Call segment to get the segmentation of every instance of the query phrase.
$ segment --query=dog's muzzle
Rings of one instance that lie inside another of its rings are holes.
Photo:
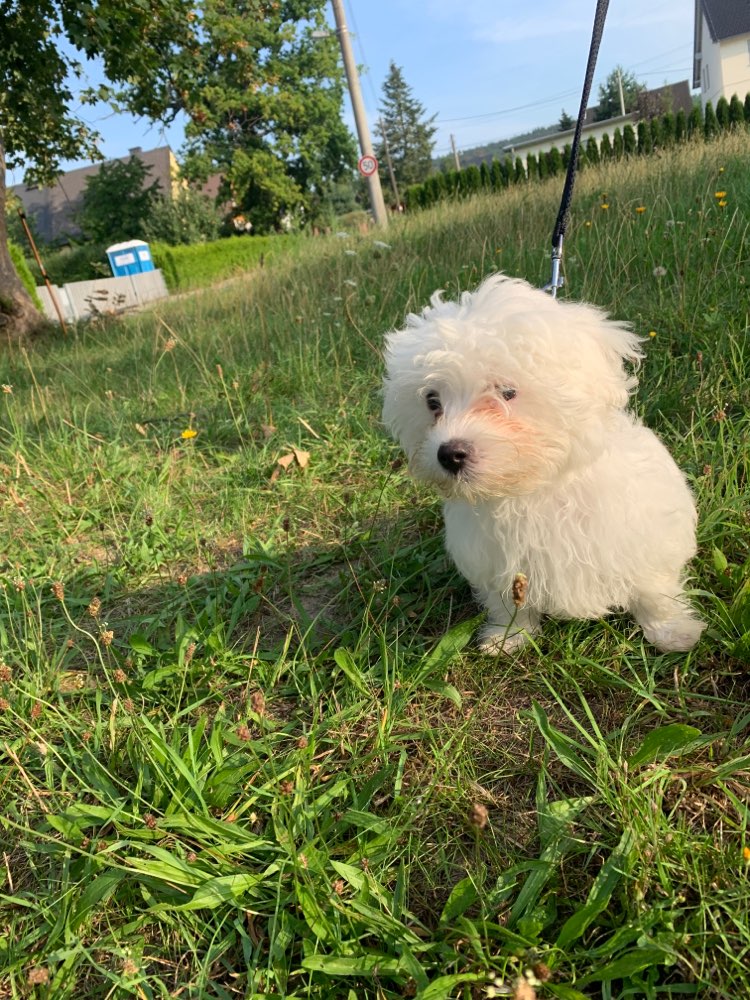
[[[466,467],[473,455],[473,448],[469,442],[459,439],[453,439],[443,443],[438,448],[437,455],[438,461],[443,468],[452,475],[456,476]]]

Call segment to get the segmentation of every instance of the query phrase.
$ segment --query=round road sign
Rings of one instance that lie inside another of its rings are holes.
[[[364,155],[359,159],[358,166],[359,172],[366,177],[371,177],[378,171],[378,161],[373,155]]]

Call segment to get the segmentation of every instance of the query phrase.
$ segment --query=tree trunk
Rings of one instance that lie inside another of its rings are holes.
[[[18,341],[26,339],[35,331],[45,325],[44,317],[38,312],[15,270],[8,247],[5,213],[6,190],[4,153],[0,144],[0,340]]]

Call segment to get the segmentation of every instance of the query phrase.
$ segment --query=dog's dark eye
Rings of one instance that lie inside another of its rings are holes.
[[[428,409],[432,412],[437,414],[442,412],[442,407],[438,393],[434,391],[431,391],[427,393],[425,398]]]
[[[509,387],[500,387],[499,390],[501,396],[504,400],[509,401],[515,398],[517,394],[517,390],[513,388]]]

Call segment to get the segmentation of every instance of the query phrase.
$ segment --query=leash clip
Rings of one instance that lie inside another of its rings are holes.
[[[564,277],[560,274],[562,255],[562,248],[563,238],[561,234],[558,243],[553,246],[551,256],[551,278],[549,283],[542,288],[554,298],[556,297],[558,289],[564,287]]]

